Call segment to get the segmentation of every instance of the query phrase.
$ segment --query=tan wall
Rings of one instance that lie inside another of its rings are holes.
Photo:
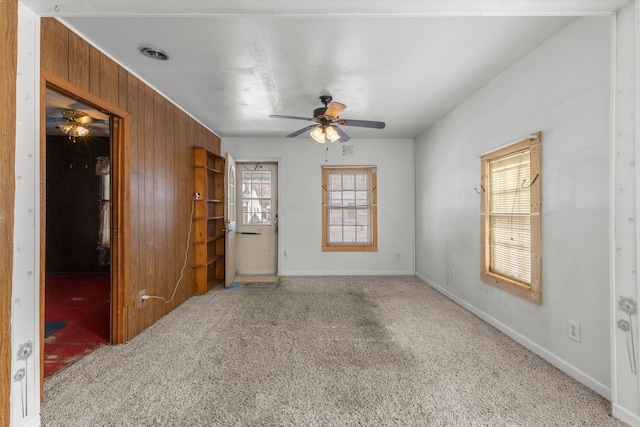
[[[0,426],[8,426],[10,422],[11,357],[11,332],[10,328],[12,277],[13,231],[14,221],[15,167],[16,104],[17,38],[18,4],[17,0],[5,0],[0,3],[0,43],[3,58],[0,62],[0,95],[0,181],[2,185],[0,192]]]
[[[128,248],[130,268],[128,303],[125,316],[125,339],[131,339],[194,294],[194,274],[191,250],[185,271],[174,301],[168,305],[158,300],[148,299],[144,307],[137,308],[138,292],[145,289],[148,294],[169,298],[178,279],[183,261],[194,187],[193,146],[201,146],[215,153],[220,153],[220,139],[152,89],[90,45],[55,19],[43,17],[41,40],[41,68],[114,105],[130,114],[131,132],[129,151],[130,216],[129,221],[130,238]]]

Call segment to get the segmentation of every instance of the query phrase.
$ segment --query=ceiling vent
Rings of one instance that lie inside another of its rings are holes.
[[[169,56],[163,51],[159,49],[150,47],[144,47],[140,49],[141,53],[145,56],[152,59],[164,61],[169,59]]]

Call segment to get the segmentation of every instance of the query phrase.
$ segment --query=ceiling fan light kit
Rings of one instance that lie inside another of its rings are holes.
[[[310,136],[318,143],[326,143],[327,139],[332,143],[339,140],[340,136],[333,126],[321,127],[323,126],[319,126],[310,132]]]
[[[328,126],[325,130],[326,138],[330,140],[332,143],[339,140],[340,136],[336,130],[333,126]]]
[[[89,134],[89,128],[82,125],[90,123],[93,119],[87,114],[81,111],[69,109],[62,110],[62,118],[68,122],[57,125],[60,131],[69,136],[75,143],[75,138],[85,136]]]
[[[89,129],[88,129],[81,125],[76,123],[70,123],[66,124],[62,124],[58,126],[61,131],[71,137],[78,137],[85,136],[89,133]]]
[[[342,119],[338,118],[347,105],[332,101],[331,95],[322,95],[319,99],[325,106],[315,109],[312,118],[301,117],[297,116],[275,115],[269,115],[273,118],[280,118],[302,120],[316,122],[314,124],[294,132],[285,137],[290,138],[295,137],[310,130],[309,134],[317,143],[324,143],[328,140],[331,142],[339,141],[344,142],[350,141],[350,137],[336,125],[383,129],[386,123],[377,121]]]

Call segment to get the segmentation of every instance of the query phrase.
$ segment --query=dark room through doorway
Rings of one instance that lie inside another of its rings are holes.
[[[46,234],[44,302],[44,379],[50,376],[99,346],[109,343],[110,334],[111,286],[111,163],[110,118],[108,114],[47,88],[46,95]]]

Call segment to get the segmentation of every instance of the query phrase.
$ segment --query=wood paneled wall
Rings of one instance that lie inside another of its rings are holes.
[[[0,49],[2,56],[0,63],[0,138],[0,181],[2,185],[0,192],[0,426],[8,426],[10,422],[11,358],[11,310],[14,210],[15,180],[16,108],[17,41],[18,5],[18,0],[5,0],[0,3]]]
[[[129,262],[130,268],[128,305],[126,309],[126,339],[131,339],[194,294],[193,249],[189,251],[187,266],[173,302],[166,304],[160,300],[148,299],[142,308],[137,308],[138,294],[143,289],[150,295],[158,295],[169,299],[178,280],[183,263],[194,189],[193,146],[202,146],[215,153],[220,153],[220,139],[151,88],[97,50],[53,18],[42,18],[41,67],[49,72],[129,113],[131,118],[130,143],[129,149],[130,217],[127,222],[130,232]]]

